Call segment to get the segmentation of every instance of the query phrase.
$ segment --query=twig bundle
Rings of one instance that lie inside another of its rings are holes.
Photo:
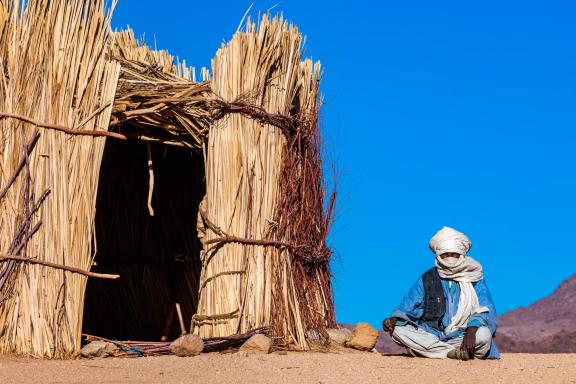
[[[300,67],[300,84],[301,90],[298,101],[300,108],[298,115],[301,122],[298,129],[287,137],[280,188],[275,217],[277,236],[292,244],[296,244],[284,258],[280,260],[275,269],[283,271],[275,286],[274,314],[273,323],[278,325],[278,332],[283,335],[298,333],[300,340],[311,338],[314,343],[320,342],[328,343],[328,337],[324,329],[336,326],[333,303],[330,267],[331,250],[326,246],[326,239],[332,223],[336,196],[336,189],[328,196],[323,182],[322,155],[318,125],[319,103],[318,97],[321,72],[319,63],[314,64],[309,60],[305,60]],[[290,323],[293,313],[297,313],[298,327]],[[311,332],[311,336],[301,334],[302,330]],[[291,294],[285,295],[287,289]]]
[[[102,341],[114,344],[120,349],[112,354],[113,357],[141,357],[166,355],[171,354],[170,347],[170,342],[129,341],[112,340],[97,336],[83,334],[88,342],[95,341]],[[251,337],[257,334],[263,334],[267,335],[271,328],[267,326],[251,330],[245,333],[226,337],[220,337],[204,339],[203,353],[236,350],[247,340]]]

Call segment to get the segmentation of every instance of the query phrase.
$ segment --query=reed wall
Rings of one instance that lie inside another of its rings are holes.
[[[28,117],[40,122],[60,125],[74,129],[107,130],[120,68],[118,64],[105,59],[110,37],[110,13],[106,13],[104,1],[96,0],[75,1],[61,0],[20,2],[16,0],[8,0],[0,13],[0,110]],[[13,118],[2,118],[0,122],[0,185],[5,187],[18,168],[18,164],[24,159],[25,165],[0,203],[0,250],[16,255],[89,270],[92,262],[95,205],[98,176],[105,138],[74,136],[52,130],[39,130],[35,125]],[[40,265],[8,261],[0,264],[0,353],[12,352],[39,357],[64,358],[73,356],[79,349],[86,276]],[[39,135],[35,148],[30,152],[25,148]]]

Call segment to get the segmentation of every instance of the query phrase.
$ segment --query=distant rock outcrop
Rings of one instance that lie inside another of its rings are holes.
[[[522,307],[506,313],[499,317],[499,326],[496,339],[501,350],[505,352],[548,353],[563,353],[576,352],[576,274],[562,282],[557,290],[549,296],[538,301],[526,308]]]

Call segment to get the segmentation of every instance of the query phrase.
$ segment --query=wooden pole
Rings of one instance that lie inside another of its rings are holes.
[[[184,335],[187,333],[186,330],[183,319],[183,314],[182,316],[181,308],[179,303],[175,303],[176,310],[178,317],[179,323],[181,330],[181,334]]]

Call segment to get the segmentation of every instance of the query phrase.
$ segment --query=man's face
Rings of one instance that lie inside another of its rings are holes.
[[[453,252],[448,252],[440,255],[441,260],[442,259],[445,259],[450,257],[457,258],[461,255],[460,254]]]

